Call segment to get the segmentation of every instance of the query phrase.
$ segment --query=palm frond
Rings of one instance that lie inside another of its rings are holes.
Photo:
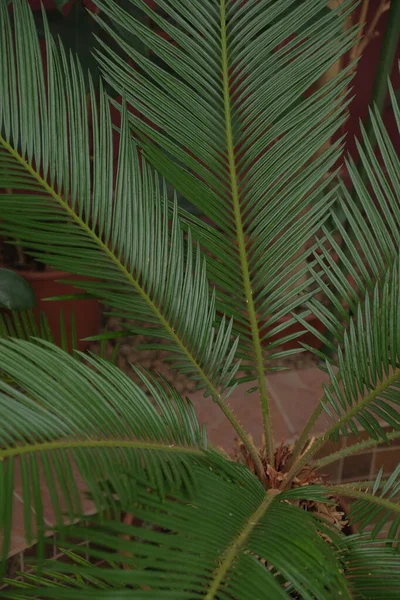
[[[106,81],[124,97],[132,108],[128,118],[146,157],[183,195],[213,221],[216,227],[205,229],[195,217],[185,215],[197,239],[215,256],[209,262],[209,274],[217,289],[218,305],[221,311],[234,317],[236,333],[240,333],[240,354],[245,359],[243,368],[255,369],[261,394],[267,441],[271,452],[263,345],[273,344],[270,338],[278,332],[285,340],[285,330],[294,320],[282,324],[280,318],[301,307],[310,292],[311,279],[307,272],[305,246],[320,228],[328,214],[335,190],[323,194],[334,175],[328,175],[340,155],[340,141],[333,143],[325,152],[320,150],[343,123],[348,79],[347,73],[305,98],[305,93],[351,45],[353,32],[343,30],[352,3],[343,3],[340,10],[328,10],[324,0],[286,3],[265,1],[246,3],[246,8],[231,0],[193,1],[189,10],[186,2],[158,0],[155,5],[165,13],[161,15],[142,0],[131,0],[131,4],[145,11],[154,23],[170,37],[169,42],[141,23],[112,0],[102,0],[97,4],[114,26],[102,25],[131,59],[133,67],[100,41],[98,56]],[[122,27],[139,38],[164,64],[157,64],[139,53],[118,34],[116,27]]]
[[[26,509],[24,514],[27,542],[37,537],[41,539],[47,527],[44,519],[43,494],[50,498],[56,524],[60,527],[65,517],[70,521],[84,513],[81,489],[90,493],[92,510],[115,509],[115,494],[126,510],[134,502],[136,479],[146,479],[164,495],[170,489],[185,489],[191,493],[195,486],[191,469],[192,463],[206,460],[206,440],[189,402],[182,399],[169,385],[157,383],[150,375],[142,373],[141,377],[147,388],[147,395],[123,373],[109,362],[82,354],[85,364],[48,342],[34,343],[21,340],[0,340],[0,361],[2,372],[14,382],[14,387],[0,380],[0,401],[2,417],[0,427],[0,466],[1,514],[0,525],[3,532],[3,553],[7,552],[12,519],[13,496],[17,479],[21,481],[21,493]],[[43,488],[41,474],[45,482]]]
[[[393,509],[392,503],[399,506],[400,492],[400,465],[397,466],[386,481],[382,479],[383,471],[383,466],[378,474],[370,493],[374,496],[387,502],[372,504],[372,500],[368,498],[358,500],[351,505],[350,519],[357,524],[359,530],[362,531],[368,528],[372,529],[371,536],[374,540],[386,527],[386,536],[394,541],[398,534],[400,526],[400,508],[396,513]]]
[[[87,278],[79,286],[130,318],[149,325],[148,334],[164,338],[175,355],[173,364],[188,373],[222,405],[222,393],[230,387],[239,364],[235,359],[236,342],[232,340],[232,324],[223,319],[217,330],[213,327],[216,317],[215,302],[207,282],[205,266],[199,250],[192,250],[190,234],[186,250],[175,206],[171,220],[165,190],[161,190],[148,165],[141,159],[128,131],[127,116],[124,108],[118,154],[114,159],[113,131],[109,104],[101,88],[98,103],[92,85],[90,91],[90,125],[83,73],[77,61],[56,48],[46,26],[47,79],[45,75],[33,20],[26,1],[15,0],[13,4],[15,20],[12,28],[4,2],[0,9],[2,80],[0,95],[0,164],[3,186],[19,190],[17,194],[1,194],[2,232],[17,238],[34,255],[52,266]]]
[[[400,397],[399,387],[400,379],[400,344],[399,335],[400,329],[399,314],[400,298],[399,276],[400,259],[393,259],[393,265],[376,281],[373,289],[367,289],[363,298],[357,296],[358,303],[354,308],[354,317],[341,323],[342,340],[337,347],[338,358],[335,366],[329,358],[325,364],[330,380],[328,385],[323,386],[324,395],[314,411],[295,446],[291,467],[289,481],[298,471],[299,467],[312,457],[329,439],[338,440],[340,434],[346,436],[351,432],[357,436],[362,428],[374,439],[384,441],[388,438],[383,428],[389,426],[394,431],[400,431],[400,415],[399,411]],[[318,418],[323,411],[327,413],[332,423],[298,461],[299,456]]]
[[[388,269],[398,263],[400,240],[400,179],[399,175],[400,161],[380,115],[377,110],[371,109],[370,114],[371,125],[377,140],[377,155],[368,140],[365,130],[362,126],[362,143],[357,143],[361,164],[366,178],[362,179],[357,168],[352,159],[347,159],[346,166],[354,190],[351,195],[342,182],[338,200],[338,207],[346,219],[347,227],[344,226],[336,212],[332,211],[331,217],[335,232],[342,238],[344,244],[340,244],[330,229],[324,225],[323,230],[330,249],[320,247],[321,253],[315,257],[319,267],[312,272],[331,304],[312,298],[309,303],[309,308],[325,323],[330,338],[314,332],[334,352],[336,342],[343,343],[344,332],[357,313],[359,304],[364,302],[367,292],[371,297],[378,282],[380,288],[384,285]],[[400,110],[397,103],[393,107],[398,128],[400,133]],[[390,96],[394,99],[394,90],[389,82]],[[340,264],[335,261],[335,254]]]
[[[338,369],[336,373],[327,360],[326,367],[330,377],[330,384],[324,387],[323,407],[333,422],[326,435],[337,439],[340,433],[346,436],[351,431],[357,435],[359,428],[364,428],[374,439],[385,439],[384,425],[388,425],[395,430],[400,429],[400,417],[398,408],[400,400],[399,386],[400,374],[399,366],[400,358],[399,352],[400,346],[399,334],[400,328],[398,309],[400,300],[399,273],[399,262],[389,270],[382,287],[377,282],[371,301],[367,292],[363,306],[359,305],[354,322],[350,322],[348,331],[344,333],[343,345],[338,347]]]
[[[136,504],[132,510],[138,524],[129,526],[116,522],[101,523],[94,521],[91,527],[71,527],[70,537],[89,542],[84,548],[65,541],[64,548],[73,550],[82,559],[73,563],[49,562],[45,567],[49,579],[54,576],[56,583],[46,588],[42,581],[32,581],[33,589],[25,588],[11,597],[19,598],[28,591],[28,597],[76,598],[80,594],[84,598],[123,597],[129,592],[133,597],[188,598],[251,600],[255,598],[270,597],[275,599],[288,598],[284,584],[291,583],[295,592],[305,599],[326,600],[337,597],[350,598],[336,553],[340,538],[315,520],[310,514],[292,505],[287,501],[299,497],[303,491],[296,490],[280,495],[268,494],[250,473],[242,484],[227,480],[214,472],[195,468],[200,487],[194,500],[189,503],[180,493],[162,502],[157,495],[140,485]],[[321,532],[330,531],[332,541],[329,545],[322,539]],[[92,562],[103,561],[99,567],[82,563],[84,557]],[[65,587],[65,576],[70,578],[71,589]],[[320,496],[319,490],[314,490],[314,496]],[[291,550],[287,553],[287,543]]]
[[[351,593],[351,597],[355,600],[396,600],[400,594],[400,555],[395,549],[386,546],[384,539],[373,542],[369,536],[352,536],[345,540],[343,545],[344,563],[344,568]]]

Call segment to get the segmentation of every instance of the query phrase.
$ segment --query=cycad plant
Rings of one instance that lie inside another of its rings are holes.
[[[352,162],[343,156],[343,141],[334,136],[344,121],[351,86],[346,71],[321,88],[319,79],[353,43],[356,32],[345,25],[355,2],[342,2],[334,9],[321,0],[191,0],[133,0],[128,13],[114,0],[99,0],[96,18],[123,51],[116,54],[99,40],[96,56],[105,82],[115,90],[121,103],[90,86],[89,103],[80,62],[57,46],[46,29],[45,68],[28,2],[13,0],[11,21],[6,1],[0,5],[0,187],[14,191],[0,195],[1,229],[42,262],[86,278],[85,289],[132,323],[132,331],[163,338],[173,367],[190,376],[204,392],[204,402],[215,402],[232,425],[244,450],[245,464],[238,464],[209,444],[189,402],[162,379],[132,364],[146,393],[109,361],[78,353],[70,355],[46,341],[4,337],[0,343],[0,405],[0,519],[5,563],[12,529],[14,491],[23,496],[26,541],[37,543],[39,564],[20,581],[5,581],[4,598],[284,599],[394,599],[400,597],[400,556],[396,539],[400,516],[398,500],[400,467],[387,479],[332,486],[320,475],[328,463],[399,436],[400,270],[400,163],[378,114],[370,113],[380,155],[374,155],[366,137],[359,153],[369,181],[365,186]],[[294,448],[275,449],[266,382],[292,322],[300,322],[328,351],[316,350],[331,380]],[[257,394],[262,408],[265,445],[257,449],[229,406],[229,395],[239,382],[248,382],[249,393]],[[57,535],[67,560],[43,562],[48,525],[44,517],[43,495],[51,501]],[[320,460],[314,456],[329,441],[361,430],[370,437]],[[354,498],[351,517],[358,525],[358,534],[345,536],[336,497]],[[167,183],[209,218],[199,219],[183,209],[167,194]],[[324,410],[331,420],[323,435],[313,435],[314,426]],[[345,164],[355,189],[351,195],[337,175]],[[97,512],[87,525],[83,489]],[[125,41],[134,36],[152,52],[143,53]],[[325,336],[309,325],[312,314],[327,328]],[[149,23],[135,17],[135,7],[148,15]],[[134,515],[130,524],[120,521],[121,512]],[[392,103],[400,127],[400,108]],[[151,22],[168,35],[159,37]],[[346,215],[347,229],[336,214]]]

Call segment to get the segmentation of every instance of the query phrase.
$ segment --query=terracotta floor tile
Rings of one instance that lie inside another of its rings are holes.
[[[10,542],[10,549],[9,554],[10,556],[17,553],[26,548],[25,531],[24,519],[23,504],[14,493],[13,514],[13,521],[12,534]],[[0,543],[2,541],[0,538]]]
[[[267,387],[270,398],[270,407],[276,440],[293,438],[301,431],[321,397],[322,383],[328,381],[328,376],[315,367],[299,371],[285,371],[269,375],[267,379]],[[204,399],[201,393],[196,393],[191,396],[199,421],[206,424],[210,442],[224,448],[227,452],[231,452],[235,437],[235,432],[224,416],[218,406],[209,399]],[[261,414],[257,394],[245,395],[248,385],[239,385],[229,399],[229,404],[243,427],[253,435],[256,444],[260,443],[262,432]],[[316,431],[325,429],[329,421],[328,417],[324,413],[318,421]]]
[[[19,465],[17,460],[15,464],[14,481],[13,528],[9,556],[11,556],[26,549],[28,545],[25,536],[25,532],[24,513],[22,495],[22,486]],[[55,516],[52,501],[43,473],[40,473],[43,509],[43,513],[45,522],[49,527],[55,523]],[[77,488],[81,495],[83,512],[87,515],[95,513],[94,503],[84,496],[87,489],[83,481],[77,472],[76,468],[74,468]],[[35,535],[35,511],[31,509],[33,514],[32,523],[32,534]]]
[[[296,434],[301,431],[321,398],[322,383],[328,381],[328,376],[316,368],[311,368],[300,371],[288,373],[284,372],[271,375],[269,378],[269,384],[275,397],[279,399],[281,410],[287,417],[291,424],[293,433]],[[327,417],[324,413],[319,420],[316,430],[320,431],[325,428],[328,421]]]
[[[221,411],[217,404],[213,402],[210,398],[203,398],[201,393],[196,393],[191,396],[191,400],[195,408],[197,416],[200,422],[206,424],[209,442],[223,448],[226,452],[231,453],[235,443],[236,433]],[[260,445],[263,432],[261,412],[258,400],[258,394],[245,395],[248,385],[238,386],[228,400],[229,405],[242,426],[253,436],[256,445]],[[287,438],[290,434],[288,427],[278,407],[272,402],[270,407],[272,422],[277,440],[283,437]]]

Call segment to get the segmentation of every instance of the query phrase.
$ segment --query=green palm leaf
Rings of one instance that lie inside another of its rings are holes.
[[[265,597],[284,600],[288,596],[283,586],[288,583],[306,600],[319,599],[350,598],[336,553],[340,538],[311,516],[288,502],[301,496],[303,491],[294,490],[280,496],[265,492],[259,482],[249,474],[241,484],[227,480],[216,473],[194,468],[200,485],[194,501],[188,503],[182,494],[176,494],[163,502],[153,493],[140,486],[133,514],[143,524],[128,526],[117,522],[93,523],[91,527],[73,527],[70,532],[71,538],[86,540],[90,543],[81,550],[76,544],[64,544],[82,559],[89,558],[92,563],[99,560],[104,562],[99,567],[75,560],[73,565],[60,562],[46,563],[47,575],[60,584],[45,585],[43,580],[33,581],[34,589],[13,590],[12,598],[28,597],[55,598],[107,598],[144,597],[184,599],[189,598],[247,600]],[[305,491],[309,497],[323,498],[323,490]],[[321,532],[330,532],[332,543],[328,544],[321,538]],[[71,589],[65,587],[65,576],[70,577]],[[124,571],[120,567],[124,564],[130,567]]]
[[[399,386],[400,373],[399,368],[400,356],[398,310],[400,300],[399,275],[399,267],[397,263],[388,273],[381,291],[377,283],[371,302],[367,293],[363,307],[358,307],[355,321],[350,322],[349,329],[345,332],[343,346],[339,346],[338,361],[338,372],[334,372],[330,364],[326,363],[330,378],[330,385],[324,388],[323,406],[334,422],[330,433],[336,440],[340,432],[347,436],[349,429],[356,435],[360,426],[376,439],[385,439],[383,428],[386,424],[397,430],[400,428],[400,419],[398,407],[400,401]]]
[[[329,436],[348,432],[349,428],[356,434],[360,425],[375,439],[385,439],[381,423],[386,423],[399,431],[398,353],[399,349],[398,295],[400,230],[400,180],[399,176],[400,162],[380,116],[376,110],[371,112],[370,117],[379,152],[376,157],[363,129],[363,144],[358,144],[365,181],[360,176],[351,159],[346,163],[354,189],[356,203],[343,184],[339,196],[339,205],[347,220],[348,228],[344,228],[337,215],[332,211],[332,221],[344,241],[341,247],[331,230],[324,226],[323,230],[329,247],[320,244],[321,254],[315,256],[317,267],[311,270],[316,281],[330,303],[314,298],[309,301],[309,308],[326,326],[329,337],[313,331],[332,351],[337,352],[338,360],[317,351],[320,357],[326,359],[331,381],[321,402],[309,420],[295,448],[293,463],[297,459],[322,411],[326,409],[332,418],[339,419],[335,424],[303,458],[301,462],[309,458]],[[397,125],[400,132],[400,108],[395,104],[394,111]],[[329,246],[338,257],[339,265],[335,260]],[[393,89],[389,83],[390,95],[394,97]],[[298,316],[308,330],[309,325]]]
[[[400,304],[399,269],[400,261],[396,260],[383,277],[375,283],[374,289],[365,291],[364,301],[359,297],[354,318],[341,325],[344,332],[342,343],[337,347],[338,357],[336,366],[326,359],[326,369],[330,377],[329,385],[323,385],[324,395],[312,415],[296,444],[289,477],[290,482],[302,464],[303,465],[330,439],[337,441],[340,435],[347,436],[350,432],[357,435],[362,428],[375,440],[375,445],[388,438],[384,428],[388,426],[395,432],[400,430],[400,416],[399,412],[400,398],[399,388],[400,378],[400,338],[399,308]],[[298,462],[297,460],[317,419],[324,410],[332,423],[304,454]]]
[[[136,147],[129,137],[126,111],[123,112],[116,176],[114,170],[113,132],[109,104],[101,89],[98,103],[91,85],[90,100],[92,121],[89,127],[87,102],[83,74],[78,63],[56,48],[46,26],[47,80],[45,76],[33,20],[26,1],[14,0],[15,28],[13,30],[5,5],[0,8],[2,79],[0,95],[0,165],[3,187],[17,189],[18,194],[1,194],[2,231],[15,237],[33,254],[54,267],[89,278],[80,285],[128,318],[151,325],[145,332],[164,338],[174,355],[174,365],[192,376],[218,402],[241,436],[246,437],[226,406],[222,394],[230,389],[239,364],[235,359],[236,343],[232,338],[232,325],[223,319],[218,329],[214,329],[216,314],[214,298],[208,286],[204,262],[198,249],[192,250],[191,237],[185,245],[175,206],[171,220],[165,190],[160,190],[158,182],[145,162],[140,160]],[[15,50],[12,40],[15,34]]]
[[[166,41],[126,12],[112,0],[97,3],[110,21],[136,35],[166,65],[157,65],[139,53],[107,25],[102,24],[138,68],[133,68],[102,43],[98,55],[106,79],[127,101],[132,108],[129,119],[146,156],[174,186],[213,221],[221,233],[182,211],[196,237],[218,260],[210,260],[209,272],[218,289],[218,304],[221,311],[234,317],[236,333],[240,333],[240,353],[247,367],[256,370],[262,401],[266,436],[270,455],[272,450],[263,347],[275,333],[284,331],[293,321],[283,324],[278,320],[301,306],[308,297],[312,280],[307,274],[305,245],[320,228],[328,214],[334,191],[323,193],[332,176],[322,181],[340,155],[340,142],[335,143],[325,152],[318,153],[342,123],[344,118],[346,74],[308,97],[302,95],[350,47],[352,33],[343,30],[350,3],[344,3],[341,11],[327,11],[325,0],[286,3],[263,0],[247,3],[245,8],[231,0],[193,1],[188,9],[186,2],[156,0],[166,16],[160,16],[142,0],[131,0],[132,4],[142,9],[174,42]]]
[[[352,504],[351,509],[351,520],[356,523],[360,531],[366,530],[365,528],[373,526],[371,535],[373,539],[377,537],[386,526],[387,528],[387,537],[392,541],[396,539],[400,526],[400,510],[399,506],[400,490],[400,465],[394,470],[386,481],[382,480],[383,468],[380,471],[373,486],[372,495],[382,500],[371,506],[371,500],[367,498],[361,498]],[[398,510],[395,512],[393,509],[393,504],[397,505]]]
[[[362,126],[362,143],[357,144],[362,167],[365,173],[365,182],[360,176],[354,162],[350,159],[345,163],[354,189],[352,197],[342,183],[339,195],[338,204],[348,223],[347,230],[335,212],[331,214],[336,233],[340,234],[344,242],[341,246],[331,230],[324,226],[323,231],[331,251],[320,245],[321,254],[316,256],[318,268],[313,271],[313,275],[331,304],[313,298],[309,303],[309,307],[325,324],[329,333],[329,339],[315,331],[317,336],[332,350],[336,349],[336,342],[343,343],[345,331],[357,313],[359,304],[363,304],[367,296],[372,298],[377,282],[380,290],[385,283],[388,269],[397,263],[400,244],[400,210],[399,206],[400,188],[400,161],[378,111],[370,111],[371,125],[377,140],[378,156],[369,143],[365,130]],[[393,108],[399,132],[400,130],[400,108],[396,104]],[[394,90],[389,82],[390,96],[394,98]],[[334,260],[334,254],[338,256],[339,264]]]
[[[12,520],[13,495],[16,477],[21,479],[24,505],[25,530],[28,543],[37,536],[41,541],[46,528],[44,519],[42,473],[58,527],[66,516],[69,521],[83,514],[82,495],[78,492],[79,482],[83,481],[93,500],[93,506],[99,511],[116,508],[114,497],[116,493],[126,511],[134,499],[137,479],[145,479],[164,496],[168,489],[185,489],[193,492],[194,484],[191,463],[206,460],[206,442],[189,402],[184,400],[170,387],[159,383],[143,373],[141,377],[147,388],[149,397],[123,373],[109,362],[82,354],[87,365],[47,342],[35,343],[19,340],[0,340],[0,361],[2,372],[15,383],[15,388],[0,380],[0,401],[2,417],[0,427],[0,528],[4,535],[3,556],[7,551]]]
[[[353,536],[344,542],[344,567],[352,598],[360,600],[396,600],[400,594],[400,554],[394,550],[383,545],[384,539],[374,542],[367,536]]]

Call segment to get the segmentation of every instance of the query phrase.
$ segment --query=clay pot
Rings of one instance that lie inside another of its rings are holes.
[[[60,314],[62,310],[66,327],[69,348],[71,348],[71,342],[70,335],[72,316],[74,316],[76,332],[78,343],[78,349],[83,351],[89,347],[90,343],[81,339],[98,334],[101,317],[101,308],[99,302],[93,298],[75,299],[55,301],[48,301],[44,299],[57,296],[77,295],[81,290],[69,283],[61,283],[60,279],[75,281],[83,278],[61,271],[46,270],[42,272],[17,270],[18,274],[30,283],[35,294],[37,305],[33,310],[36,321],[39,325],[40,319],[40,313],[45,313],[54,337],[54,342],[59,346],[61,342],[60,329]]]

